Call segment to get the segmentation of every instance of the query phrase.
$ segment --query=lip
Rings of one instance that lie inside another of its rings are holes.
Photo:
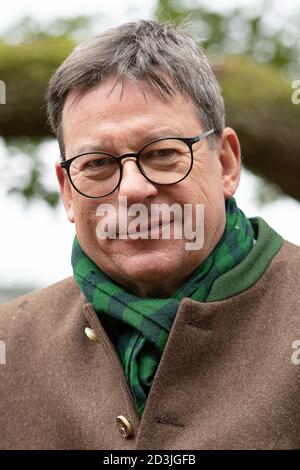
[[[135,229],[131,230],[128,230],[127,233],[129,236],[132,235],[141,234],[139,235],[145,234],[151,232],[151,230],[156,231],[158,228],[158,230],[162,230],[164,226],[170,225],[173,221],[173,219],[162,224],[162,221],[153,221],[148,222],[148,226],[147,226],[146,230],[141,231],[137,231],[140,229],[140,223]]]

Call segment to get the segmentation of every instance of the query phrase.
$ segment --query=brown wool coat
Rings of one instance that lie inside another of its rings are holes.
[[[73,279],[69,278],[58,283],[0,306],[0,339],[6,343],[6,364],[0,364],[0,449],[249,449],[300,448],[300,366],[292,363],[292,342],[300,338],[300,310],[299,279],[300,249],[285,241],[263,276],[250,288],[240,294],[219,302],[201,303],[185,298],[181,303],[149,395],[143,418],[139,419],[116,352],[91,306],[87,303]],[[122,415],[129,420],[133,428],[133,436],[125,438],[115,424],[117,415]],[[85,327],[91,327],[97,335],[97,341],[90,340],[85,333]]]

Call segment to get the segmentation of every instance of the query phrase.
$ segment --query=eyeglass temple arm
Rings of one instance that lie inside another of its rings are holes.
[[[203,133],[196,137],[187,139],[187,141],[191,144],[193,144],[202,140],[212,134],[217,132],[218,131],[214,128],[211,129]]]

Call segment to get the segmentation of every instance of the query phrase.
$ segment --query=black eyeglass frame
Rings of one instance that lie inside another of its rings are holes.
[[[136,153],[129,153],[118,156],[103,151],[88,152],[82,153],[71,158],[60,162],[61,168],[65,169],[67,173],[70,182],[74,189],[80,194],[85,197],[94,199],[98,199],[109,196],[111,194],[118,188],[121,182],[123,173],[123,167],[121,163],[122,160],[129,157],[136,159],[136,163],[141,173],[151,184],[158,185],[171,185],[179,183],[187,177],[191,171],[193,166],[193,151],[192,146],[196,143],[213,134],[218,131],[214,128],[213,128],[197,136],[189,138],[181,137],[164,137],[147,143]],[[140,160],[140,155],[145,148],[150,145],[157,142],[163,141],[164,140],[179,140],[185,143],[189,148],[191,156],[191,162],[190,167],[186,175],[179,180],[175,182],[169,183],[157,183],[151,180],[144,172],[139,160]],[[89,196],[81,192],[74,184],[70,175],[70,167],[73,161],[78,158],[85,155],[90,155],[88,154],[98,155],[96,154],[106,155],[114,158],[116,161],[120,169],[120,175],[119,180],[117,184],[113,190],[106,194],[102,196]]]

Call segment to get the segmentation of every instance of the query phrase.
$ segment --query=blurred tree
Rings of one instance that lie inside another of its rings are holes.
[[[0,106],[0,135],[5,141],[8,151],[8,155],[14,155],[18,150],[25,157],[29,157],[31,162],[27,177],[13,183],[8,192],[15,194],[19,194],[29,201],[39,197],[54,208],[59,200],[59,193],[46,187],[42,179],[44,167],[39,156],[39,148],[44,139],[50,136],[50,130],[46,122],[45,95],[48,81],[53,72],[71,51],[79,40],[90,27],[92,22],[91,18],[79,17],[65,20],[58,19],[50,23],[45,30],[41,24],[29,17],[25,17],[16,25],[10,28],[0,42],[0,76],[6,85],[6,106]]]
[[[227,123],[236,129],[240,137],[245,165],[253,171],[273,183],[272,190],[274,195],[274,183],[286,193],[300,200],[300,186],[298,182],[300,171],[300,150],[297,144],[300,107],[292,104],[291,72],[300,74],[297,28],[293,27],[292,20],[286,29],[269,31],[263,23],[264,12],[273,2],[262,3],[262,10],[251,16],[242,9],[236,9],[225,14],[216,13],[198,6],[196,1],[172,0],[159,0],[156,15],[159,20],[185,21],[189,31],[205,49],[211,60],[218,78],[221,84],[227,107]],[[24,142],[24,138],[36,143],[49,136],[49,129],[46,124],[44,96],[48,80],[52,73],[75,45],[77,31],[88,30],[89,20],[82,17],[71,21],[58,20],[44,31],[39,24],[28,19],[23,21],[18,33],[18,41],[15,45],[8,41],[13,38],[15,43],[17,36],[10,31],[0,43],[0,78],[7,84],[7,104],[0,107],[0,134],[9,146]],[[31,176],[23,188],[12,188],[28,198],[40,197],[54,206],[58,196],[47,190],[41,182],[37,157],[35,163],[31,169]],[[299,17],[295,16],[293,21],[297,23]]]
[[[275,4],[275,0],[262,0],[254,12],[252,5],[232,9],[222,13],[215,12],[200,6],[201,0],[158,0],[155,16],[161,21],[174,21],[178,23],[185,23],[192,34],[201,44],[208,54],[212,56],[219,54],[223,55],[244,54],[258,62],[264,62],[275,65],[289,72],[300,73],[300,51],[299,36],[300,8],[291,15],[288,23],[282,22],[280,26],[270,26],[270,22],[266,21]]]

